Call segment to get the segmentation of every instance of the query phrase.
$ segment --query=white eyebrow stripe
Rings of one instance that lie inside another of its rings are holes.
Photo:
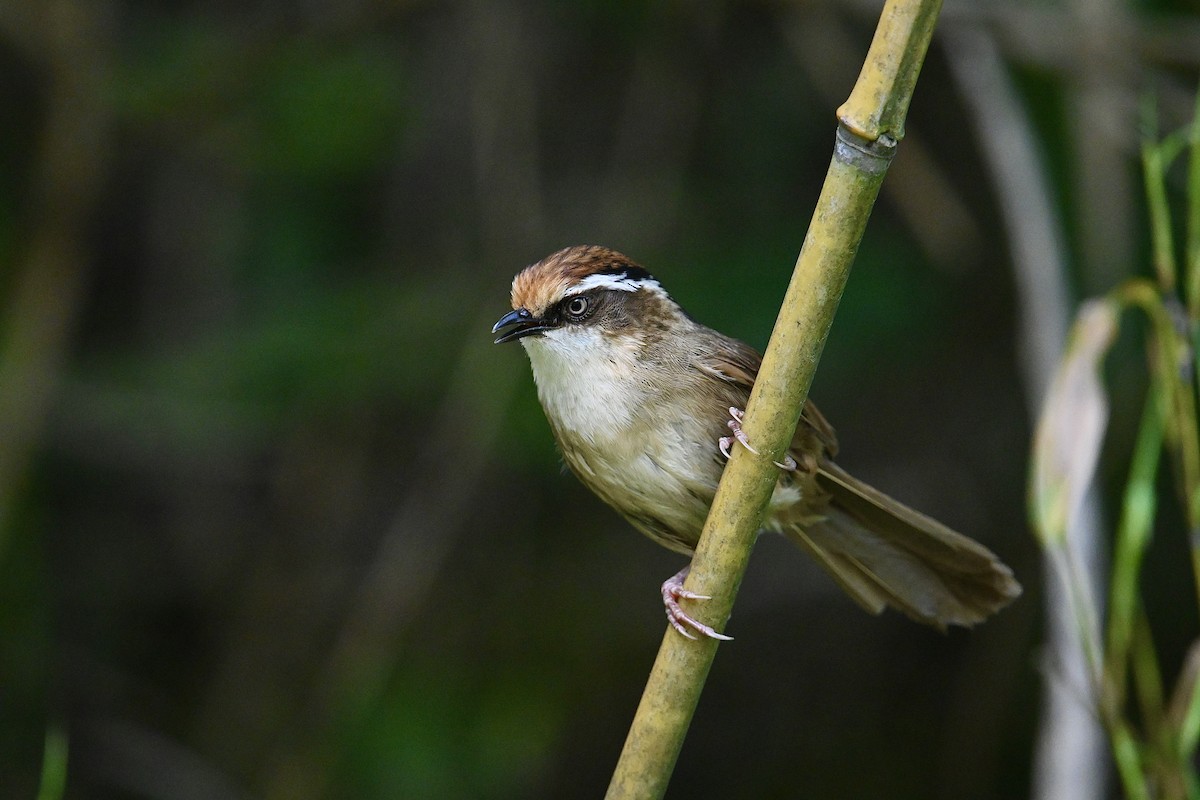
[[[629,292],[635,292],[643,288],[653,290],[662,291],[660,284],[654,279],[641,280],[628,277],[627,273],[622,273],[618,275],[606,274],[595,274],[585,278],[564,292],[564,296],[572,296],[596,288],[601,288]]]

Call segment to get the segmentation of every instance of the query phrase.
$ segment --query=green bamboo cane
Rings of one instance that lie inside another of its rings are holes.
[[[840,108],[834,155],[746,411],[743,429],[761,455],[736,447],[727,465],[693,560],[686,589],[712,598],[694,607],[693,614],[719,627],[728,617],[778,472],[772,461],[780,459],[791,439],[875,198],[903,131],[904,119],[941,5],[941,0],[888,0],[861,73],[848,101]],[[718,645],[713,639],[688,640],[668,628],[607,792],[608,800],[663,797]]]

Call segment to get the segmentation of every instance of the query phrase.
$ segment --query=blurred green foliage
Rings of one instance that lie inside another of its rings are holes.
[[[664,626],[657,588],[680,560],[644,541],[561,471],[521,352],[489,344],[516,270],[567,243],[603,242],[647,265],[696,318],[763,347],[832,150],[834,110],[849,90],[873,28],[875,8],[841,4],[413,3],[205,4],[51,0],[0,9],[0,334],[0,397],[48,399],[0,404],[0,794],[35,797],[49,730],[67,735],[66,797],[457,798],[595,797],[603,790]],[[1014,345],[1015,306],[1004,231],[951,73],[935,47],[916,95],[905,143],[863,245],[813,392],[840,432],[846,466],[1003,553],[1027,587],[1026,600],[975,633],[939,637],[895,617],[865,617],[801,556],[775,540],[761,541],[731,626],[738,641],[718,658],[671,796],[769,797],[1024,798],[1037,708],[1038,562],[1021,511],[1027,425]],[[1051,155],[1080,146],[1062,105],[1075,86],[1067,68],[1041,58],[1023,16],[1000,9],[994,19]],[[1196,64],[1147,49],[1136,68],[1164,85],[1164,115]],[[1071,159],[1052,160],[1056,187],[1075,204]],[[69,253],[61,269],[40,269],[35,258],[47,241]],[[84,193],[86,167],[99,171],[98,190]],[[1120,24],[1149,24],[1138,10]]]

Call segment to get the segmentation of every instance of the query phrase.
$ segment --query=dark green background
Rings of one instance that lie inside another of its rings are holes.
[[[46,375],[50,388],[24,417],[0,402],[0,448],[12,443],[0,540],[0,795],[33,797],[47,728],[69,735],[68,798],[580,798],[601,796],[665,626],[657,585],[683,562],[641,538],[561,469],[520,347],[493,348],[488,328],[508,307],[508,282],[519,268],[568,243],[605,243],[647,266],[696,318],[763,348],[832,151],[835,109],[852,87],[878,13],[874,3],[243,2],[13,1],[0,16],[0,285],[9,400],[32,390],[15,376]],[[841,435],[843,466],[1002,553],[1027,588],[1021,601],[975,632],[940,635],[893,614],[866,616],[798,551],[774,537],[760,541],[685,748],[669,795],[678,798],[1019,798],[1027,795],[1038,715],[1041,567],[1023,512],[1030,404],[1017,367],[1016,306],[1005,231],[964,103],[936,40],[912,106],[907,135],[867,233],[812,392]],[[1153,86],[1171,127],[1189,112],[1198,49],[1189,50],[1194,4],[1171,8],[1122,7],[1119,91],[1132,103],[1107,132],[1082,129],[1073,102],[1089,74],[1079,45],[1002,5],[990,17],[959,7],[957,20],[995,33],[1038,135],[1071,246],[1071,285],[1091,294],[1146,266],[1133,104]],[[72,252],[61,273],[39,272],[54,301],[27,298],[39,236]],[[6,333],[47,305],[54,347],[24,350]],[[1085,225],[1094,191],[1127,201],[1124,232]],[[1136,381],[1115,398],[1114,476],[1139,400]],[[1115,140],[1119,168],[1081,182],[1094,136]],[[1171,556],[1150,564],[1163,595],[1190,590]],[[1192,634],[1164,632],[1167,665]],[[1063,32],[1077,30],[1068,11],[1042,6]],[[47,160],[54,136],[77,158]],[[1117,248],[1115,266],[1088,261]]]

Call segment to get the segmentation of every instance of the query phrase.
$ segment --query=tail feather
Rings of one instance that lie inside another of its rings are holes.
[[[984,546],[907,507],[853,477],[832,463],[825,463],[817,475],[818,486],[829,495],[830,505],[821,519],[785,526],[783,532],[807,550],[862,607],[874,614],[889,605],[917,621],[942,629],[951,624],[969,626],[982,621],[1017,597],[1022,592],[1010,569]]]

